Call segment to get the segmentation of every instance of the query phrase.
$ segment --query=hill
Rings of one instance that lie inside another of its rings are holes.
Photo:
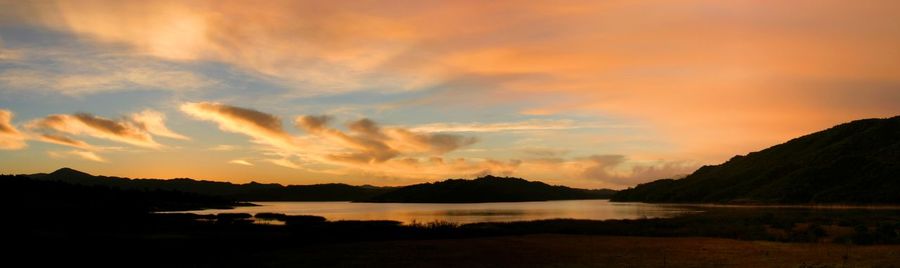
[[[45,181],[56,181],[80,185],[112,187],[127,190],[150,190],[175,191],[245,201],[347,201],[370,202],[451,203],[521,201],[563,200],[584,199],[608,199],[615,191],[607,189],[595,190],[578,189],[561,186],[551,186],[541,182],[532,182],[522,179],[487,176],[473,180],[453,179],[441,182],[420,184],[402,187],[355,186],[344,184],[291,185],[252,183],[238,184],[181,178],[165,180],[161,179],[133,179],[117,177],[97,176],[69,168],[62,168],[51,173],[26,175],[33,179]]]
[[[363,202],[388,202],[411,203],[462,203],[495,202],[539,201],[554,200],[595,199],[608,199],[615,191],[606,189],[598,190],[591,190],[571,188],[563,186],[552,186],[542,182],[530,181],[518,178],[486,176],[472,180],[453,179],[432,183],[426,183],[407,186],[367,199],[359,200]]]
[[[166,180],[162,179],[133,179],[117,177],[96,176],[68,168],[62,168],[48,174],[33,174],[28,176],[34,179],[48,181],[58,181],[75,184],[93,186],[104,186],[130,190],[155,190],[178,191],[245,201],[348,201],[368,198],[392,190],[392,187],[357,186],[342,184],[292,185],[285,186],[280,184],[265,184],[253,182],[244,184],[198,180],[182,178]]]
[[[210,208],[228,208],[250,204],[237,202],[229,199],[176,191],[123,189],[97,185],[90,186],[57,181],[37,180],[21,175],[0,175],[0,199],[7,204],[16,204],[9,207],[17,213],[26,213],[30,215],[60,213],[74,214],[99,213],[128,214],[138,214],[155,211],[192,210]],[[23,218],[23,214],[13,214]]]
[[[900,116],[887,119],[865,119],[842,124],[826,130],[803,136],[758,152],[751,153],[745,156],[736,156],[720,165],[702,167],[689,176],[678,180],[666,179],[643,184],[617,193],[613,196],[612,201],[726,203],[835,203],[858,204],[900,204],[900,129]]]

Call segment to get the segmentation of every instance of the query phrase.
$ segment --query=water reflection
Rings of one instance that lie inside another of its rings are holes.
[[[313,215],[322,216],[330,220],[392,220],[406,223],[419,222],[445,221],[459,223],[514,221],[564,218],[601,220],[612,219],[629,219],[670,217],[685,213],[696,212],[697,209],[683,206],[636,203],[612,203],[605,200],[568,200],[564,201],[514,202],[464,204],[378,203],[323,202],[253,202],[261,206],[251,207],[240,207],[235,209],[190,211],[190,213],[205,214],[232,213],[247,213],[254,214],[262,212],[282,213],[288,215]]]
[[[485,210],[459,210],[439,211],[435,212],[436,215],[457,216],[501,216],[518,215],[522,215],[526,213],[524,210],[502,210],[489,209]],[[536,212],[532,214],[537,214]]]

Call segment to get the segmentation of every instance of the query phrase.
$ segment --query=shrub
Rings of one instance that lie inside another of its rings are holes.
[[[258,213],[254,215],[255,218],[263,220],[277,220],[284,221],[288,216],[284,214],[280,213],[274,213],[264,212],[262,213]]]

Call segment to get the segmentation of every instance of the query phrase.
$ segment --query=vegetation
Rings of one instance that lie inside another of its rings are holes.
[[[761,203],[833,203],[856,204],[900,204],[900,167],[900,116],[888,119],[874,119],[860,120],[836,126],[830,129],[794,139],[789,142],[743,156],[737,156],[723,164],[715,166],[704,166],[685,178],[676,180],[668,179],[651,182],[618,192],[613,196],[612,201],[668,202]]]
[[[540,182],[508,177],[485,176],[474,180],[452,179],[439,182],[418,184],[404,187],[360,201],[367,202],[391,202],[414,203],[465,203],[488,202],[538,201],[555,200],[592,199],[607,199],[616,191],[606,189],[596,190],[576,189],[563,186],[553,186]]]

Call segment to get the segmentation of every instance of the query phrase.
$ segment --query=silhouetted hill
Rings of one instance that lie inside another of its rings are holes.
[[[160,179],[133,179],[117,177],[95,176],[69,168],[63,168],[48,174],[34,174],[28,176],[37,180],[58,181],[83,185],[112,187],[129,190],[156,190],[177,191],[247,201],[347,201],[364,199],[395,189],[391,187],[355,186],[341,184],[291,185],[287,186],[276,184],[265,184],[253,182],[244,184],[235,184],[227,182],[217,182],[182,178],[166,180]]]
[[[54,176],[65,176],[71,178],[78,178],[93,177],[92,175],[76,170],[66,167],[57,170],[47,175]]]
[[[10,209],[24,211],[30,214],[41,213],[76,213],[89,214],[93,213],[138,214],[154,211],[191,210],[210,208],[229,208],[240,205],[247,205],[229,199],[175,191],[159,190],[139,190],[133,189],[127,190],[99,185],[90,186],[56,181],[38,180],[19,175],[0,175],[0,198],[6,204],[11,204]],[[55,174],[77,175],[71,169]]]
[[[166,180],[160,179],[134,179],[93,175],[69,168],[63,168],[48,174],[32,174],[27,177],[44,181],[56,181],[82,185],[112,187],[127,190],[152,190],[175,191],[246,201],[352,201],[375,202],[430,202],[453,203],[476,202],[524,201],[587,199],[607,199],[616,191],[606,189],[596,190],[577,189],[561,186],[552,186],[539,182],[531,182],[521,179],[488,176],[474,180],[448,180],[443,182],[420,184],[402,187],[355,186],[337,183],[331,184],[299,185],[264,184],[255,182],[240,184],[179,178]]]
[[[533,182],[518,178],[486,176],[474,180],[452,179],[439,182],[410,185],[371,198],[360,200],[362,202],[390,202],[413,203],[460,203],[493,202],[537,201],[556,200],[595,199],[608,199],[615,191],[606,189],[596,190],[575,189],[563,186],[553,186],[540,182]]]
[[[737,156],[720,165],[702,167],[685,178],[676,180],[666,179],[643,184],[617,193],[611,200],[616,201],[667,202],[735,202],[758,203],[900,203],[900,116],[887,119],[868,119],[842,124],[823,131],[804,136],[770,148],[743,156]]]

